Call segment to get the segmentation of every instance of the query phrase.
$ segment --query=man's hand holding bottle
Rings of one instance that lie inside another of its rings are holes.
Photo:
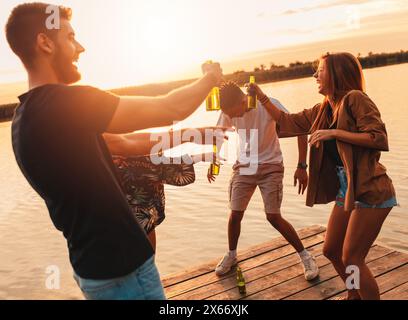
[[[207,62],[202,65],[202,71],[204,75],[208,75],[207,74],[211,75],[214,80],[214,86],[218,86],[222,81],[223,76],[223,72],[221,67],[219,63],[209,63]]]

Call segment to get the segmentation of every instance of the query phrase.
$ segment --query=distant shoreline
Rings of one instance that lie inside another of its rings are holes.
[[[241,70],[235,72],[224,76],[225,80],[234,81],[241,86],[248,82],[250,76],[255,75],[257,83],[262,84],[283,81],[299,79],[312,76],[315,72],[316,66],[316,62],[296,62],[291,63],[287,66],[273,64],[267,69],[264,64],[250,72]],[[164,83],[150,84],[139,86],[127,87],[109,90],[111,92],[118,95],[139,96],[154,96],[163,95],[175,89],[191,83],[197,79],[182,80]],[[363,69],[367,69],[393,65],[407,63],[408,61],[408,51],[401,50],[400,52],[375,54],[371,53],[365,57],[358,57],[362,65]],[[17,105],[16,103],[0,105],[0,122],[10,121],[14,115],[14,111]]]

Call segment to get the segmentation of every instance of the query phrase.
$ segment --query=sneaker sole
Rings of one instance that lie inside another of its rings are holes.
[[[237,261],[235,264],[233,264],[229,270],[223,273],[220,273],[215,270],[215,274],[218,276],[222,276],[227,274],[233,271],[234,267],[236,267],[238,263]]]
[[[311,281],[315,279],[319,276],[319,271],[315,274],[317,275],[313,275],[311,278],[307,278],[305,275],[305,279],[308,281]]]

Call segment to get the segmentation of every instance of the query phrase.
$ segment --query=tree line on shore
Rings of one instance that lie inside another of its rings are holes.
[[[242,86],[249,81],[251,75],[255,75],[257,83],[264,83],[289,80],[312,76],[316,70],[317,66],[317,61],[300,62],[299,61],[288,64],[288,66],[271,63],[268,68],[264,63],[250,71],[239,70],[225,76],[225,80],[233,81]],[[133,95],[154,96],[166,94],[172,90],[188,84],[194,81],[193,78],[188,80],[184,80],[165,83],[151,84],[146,85],[122,88],[110,90],[112,92],[119,95]],[[404,63],[408,63],[408,51],[400,50],[402,51],[391,53],[374,53],[370,52],[367,56],[362,57],[359,53],[358,58],[363,68],[364,69]],[[7,121],[12,118],[16,104],[8,104],[4,105],[0,105],[0,120]]]
[[[234,81],[240,85],[243,85],[248,82],[250,75],[255,75],[257,83],[264,83],[288,80],[312,76],[316,71],[318,65],[318,61],[298,62],[291,63],[287,66],[283,65],[277,65],[274,63],[270,63],[269,69],[263,64],[253,70],[254,71],[249,72],[241,70],[229,75],[225,76],[226,79]],[[390,53],[379,53],[375,54],[371,52],[366,56],[362,58],[361,54],[358,54],[358,58],[364,70],[365,69],[397,64],[399,64],[408,62],[408,51],[401,50],[400,52]]]

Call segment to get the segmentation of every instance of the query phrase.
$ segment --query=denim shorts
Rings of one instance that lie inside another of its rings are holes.
[[[74,278],[87,300],[164,300],[166,299],[157,268],[154,261],[154,256],[146,262],[132,273],[124,277],[108,280],[97,280],[83,279],[74,273]]]
[[[337,173],[340,183],[340,188],[338,194],[336,198],[336,205],[340,207],[344,207],[344,203],[348,185],[346,172],[343,166],[337,166],[336,169]],[[378,205],[373,205],[367,204],[363,202],[357,201],[355,201],[356,208],[367,208],[380,209],[391,208],[399,205],[398,204],[397,201],[395,197],[392,198]]]

